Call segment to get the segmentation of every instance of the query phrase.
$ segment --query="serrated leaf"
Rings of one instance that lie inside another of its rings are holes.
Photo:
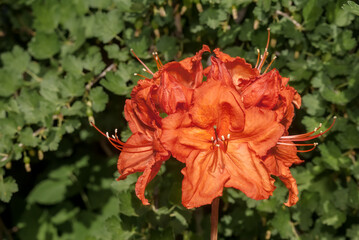
[[[316,93],[317,94],[310,94],[304,95],[302,99],[303,103],[303,104],[307,109],[307,113],[314,116],[321,116],[324,114],[325,110],[326,109],[322,106],[325,106],[324,102],[320,96],[320,95]]]
[[[85,116],[86,114],[86,105],[81,101],[75,101],[72,105],[68,107],[64,107],[61,109],[61,113],[65,116]]]
[[[104,91],[102,87],[97,87],[90,90],[89,99],[91,100],[92,104],[92,108],[93,108],[95,112],[100,112],[104,110],[109,99],[108,96]]]
[[[123,79],[116,71],[116,73],[112,72],[108,72],[110,73],[107,73],[105,78],[104,79],[100,81],[100,84],[110,91],[116,94],[121,95],[126,95],[131,92],[129,91],[131,90],[126,84],[127,80]]]
[[[116,59],[120,61],[121,62],[127,61],[129,58],[129,52],[130,52],[128,48],[124,48],[120,50],[119,46],[115,44],[110,44],[112,45],[107,45],[103,48],[105,49],[107,53],[109,58],[112,59]]]
[[[287,209],[283,209],[283,206],[276,211],[274,218],[270,221],[273,226],[279,233],[282,239],[286,239],[290,238],[293,234],[292,227],[290,223],[290,217],[289,210]]]
[[[78,77],[82,75],[83,64],[81,60],[72,55],[71,55],[64,57],[62,61],[62,65],[65,71],[71,74],[76,77]]]
[[[22,74],[27,68],[29,64],[31,59],[29,53],[25,51],[21,48],[19,46],[15,46],[12,50],[13,51],[1,54],[1,59],[3,63],[5,69],[15,74]]]
[[[205,24],[211,28],[214,29],[218,28],[222,22],[226,20],[227,16],[226,11],[225,13],[222,9],[218,9],[210,8],[200,13],[200,17],[199,19],[201,24]]]
[[[314,28],[316,23],[320,17],[323,11],[322,6],[322,1],[314,0],[310,0],[308,1],[307,1],[305,6],[303,9],[303,15],[305,28],[308,30],[310,30]]]
[[[34,136],[33,135],[33,130],[29,127],[27,127],[21,131],[19,137],[20,142],[24,144],[25,146],[36,147],[40,139]]]
[[[0,200],[4,202],[9,202],[13,194],[14,193],[18,191],[18,186],[15,181],[12,177],[9,177],[3,178],[3,172],[0,172]]]
[[[40,59],[46,59],[51,57],[60,51],[60,43],[58,38],[56,34],[55,33],[47,34],[39,32],[40,33],[37,33],[35,37],[34,36],[29,44],[29,50],[30,52],[35,58]]]
[[[350,12],[359,16],[359,5],[353,1],[348,1],[347,3],[342,5],[342,8],[346,11]]]
[[[65,97],[71,97],[82,96],[85,91],[85,83],[83,78],[76,78],[72,76],[67,75],[66,77],[61,80],[61,86],[60,84],[61,94]]]
[[[0,69],[0,76],[1,82],[0,93],[0,97],[8,97],[15,93],[21,86],[23,82],[23,79],[17,74],[4,69]]]

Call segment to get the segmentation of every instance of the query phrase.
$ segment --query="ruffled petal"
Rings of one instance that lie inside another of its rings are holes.
[[[141,176],[138,178],[135,189],[136,195],[142,202],[145,205],[149,205],[149,203],[147,199],[145,197],[145,189],[148,184],[157,174],[158,173],[163,162],[161,161],[157,162],[151,161],[154,163],[150,166],[146,167],[146,168]]]
[[[254,152],[250,150],[246,143],[229,142],[228,149],[226,154],[224,154],[224,164],[227,171],[231,178],[226,182],[225,187],[232,187],[238,189],[244,193],[249,197],[256,200],[265,199],[272,195],[275,188],[274,184],[274,179],[270,177],[270,175],[264,165],[262,161]]]
[[[295,146],[287,145],[278,145],[274,148],[273,148],[263,162],[269,173],[273,175],[278,176],[281,181],[285,184],[289,191],[288,201],[284,204],[289,207],[295,205],[298,200],[298,191],[296,181],[293,177],[289,169],[292,164],[299,164],[303,162],[297,155],[297,150]]]
[[[233,83],[236,87],[240,85],[243,80],[246,80],[259,76],[259,71],[251,66],[251,64],[247,63],[243,58],[237,57],[234,58],[222,52],[218,49],[215,49],[213,52],[216,54],[217,58],[221,60],[232,77]]]
[[[170,114],[177,112],[175,111],[187,110],[192,101],[193,90],[201,85],[203,80],[203,69],[201,61],[202,59],[202,54],[205,52],[209,52],[209,47],[203,44],[203,47],[195,56],[187,58],[179,62],[173,62],[169,63],[162,67],[156,76],[159,76],[160,80],[160,84],[157,93],[159,105],[160,107],[165,113]]]
[[[189,112],[192,118],[194,125],[204,129],[209,128],[218,127],[220,135],[228,135],[230,127],[234,131],[241,131],[244,127],[244,113],[239,99],[240,97],[234,88],[226,85],[219,81],[209,81],[204,83],[201,87],[195,90],[194,99],[194,104]]]
[[[222,162],[220,151],[203,151],[195,150],[190,153],[186,162],[186,167],[181,171],[184,176],[182,184],[182,203],[185,207],[190,208],[198,207],[203,205],[210,204],[214,198],[221,196],[225,182],[229,179],[228,173],[221,166],[216,166]]]
[[[147,166],[152,164],[150,163],[154,161],[153,139],[146,135],[141,133],[135,133],[130,137],[126,143],[129,147],[125,146],[119,157],[117,165],[120,175],[119,180],[124,179],[130,174],[137,172],[143,172]],[[132,146],[139,146],[136,148]]]
[[[249,108],[245,112],[245,126],[243,132],[235,133],[231,134],[231,139],[244,143],[248,143],[249,148],[251,148],[256,154],[260,156],[264,156],[268,150],[274,147],[277,143],[279,139],[283,134],[285,129],[282,124],[278,123],[276,120],[277,115],[273,111],[256,107]]]
[[[161,137],[161,141],[164,147],[169,150],[176,159],[182,162],[185,162],[191,152],[195,150],[204,150],[209,149],[212,144],[211,141],[211,135],[209,131],[200,128],[196,128],[192,126],[191,119],[188,113],[176,113],[168,116],[162,120],[163,128],[163,132]]]
[[[161,120],[161,118],[155,104],[154,93],[154,89],[156,86],[152,80],[140,80],[137,85],[133,90],[131,94],[132,99],[126,104],[127,110],[125,108],[125,114],[126,120],[129,119],[135,120],[134,116],[136,116],[139,120],[141,122],[145,125],[151,128],[155,128],[158,127]],[[130,123],[129,125],[133,133],[135,133],[137,129],[136,128],[132,129],[131,127],[134,127],[134,125]],[[140,125],[136,125],[137,127]]]

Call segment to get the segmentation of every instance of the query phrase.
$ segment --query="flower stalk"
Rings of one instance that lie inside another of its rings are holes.
[[[210,239],[213,240],[217,240],[218,234],[218,218],[219,206],[219,202],[220,198],[218,197],[212,201],[211,208],[211,235]]]

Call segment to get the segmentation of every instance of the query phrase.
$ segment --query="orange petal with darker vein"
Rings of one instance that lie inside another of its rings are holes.
[[[153,165],[149,166],[147,166],[142,175],[138,178],[135,189],[136,195],[142,202],[145,205],[149,205],[149,203],[147,199],[145,197],[145,189],[148,184],[157,174],[158,173],[163,162],[162,161],[156,162],[152,161],[153,163]]]
[[[242,143],[238,144],[234,143],[230,143],[228,146],[227,154],[224,155],[224,164],[227,171],[231,178],[225,183],[225,187],[233,187],[240,190],[244,193],[249,197],[256,200],[265,199],[272,195],[275,188],[274,184],[274,179],[270,177],[269,173],[263,164],[261,159],[252,151],[248,147],[246,143]]]
[[[187,58],[179,62],[172,62],[165,64],[155,76],[160,78],[160,83],[159,87],[156,92],[158,97],[158,100],[160,107],[165,113],[170,114],[174,113],[178,110],[187,110],[192,100],[193,90],[201,85],[203,80],[202,54],[209,51],[208,46],[204,45],[202,49],[195,56]]]
[[[182,203],[185,207],[190,208],[198,207],[203,205],[210,204],[214,198],[222,195],[223,188],[225,183],[229,178],[228,173],[220,167],[215,166],[221,161],[219,153],[215,151],[205,151],[193,150],[188,157],[186,163],[186,167],[181,171],[184,176],[182,184]]]
[[[218,127],[221,134],[228,134],[230,125],[233,131],[241,131],[244,126],[244,115],[241,104],[239,100],[239,95],[234,88],[226,85],[220,81],[207,81],[199,88],[195,90],[194,97],[194,105],[189,111],[194,124],[195,125],[201,128],[211,128],[215,125]]]
[[[278,123],[276,120],[277,114],[270,110],[254,107],[246,110],[245,113],[245,126],[243,132],[235,133],[232,134],[231,139],[236,139],[236,141],[241,142],[248,143],[249,148],[251,148],[254,152],[260,156],[264,156],[268,150],[274,147],[277,143],[279,139],[283,134],[285,129],[282,124]]]
[[[126,143],[130,145],[131,147],[127,147],[125,145],[119,157],[117,166],[119,171],[121,175],[118,179],[126,179],[127,175],[131,174],[135,172],[143,172],[151,161],[154,162],[154,153],[152,145],[151,145],[153,141],[150,137],[138,132],[134,134],[130,137]],[[136,148],[132,147],[133,146],[139,146]]]
[[[234,85],[237,86],[244,80],[247,80],[251,78],[259,76],[259,71],[251,66],[251,64],[247,63],[243,58],[237,57],[234,58],[222,52],[218,49],[216,49],[213,51],[216,55],[218,59],[219,58],[224,64],[226,68],[232,77]]]

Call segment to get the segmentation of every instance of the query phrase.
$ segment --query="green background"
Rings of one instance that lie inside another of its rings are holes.
[[[264,51],[267,35],[266,28],[271,27],[270,53],[279,56],[273,66],[280,70],[281,75],[291,79],[290,85],[296,88],[303,98],[303,107],[298,110],[290,134],[309,132],[323,122],[326,128],[334,115],[339,116],[333,130],[317,140],[320,144],[315,151],[300,155],[305,164],[291,168],[300,192],[298,205],[290,208],[284,207],[288,191],[280,181],[276,181],[277,188],[270,200],[254,201],[235,189],[226,189],[220,205],[219,239],[359,239],[359,166],[357,152],[359,148],[359,59],[358,45],[359,25],[359,7],[354,1],[314,0],[212,0],[147,0],[128,1],[124,0],[1,0],[0,7],[0,239],[99,239],[209,239],[210,205],[189,211],[181,205],[181,163],[171,159],[164,165],[159,174],[147,188],[147,196],[152,205],[143,207],[135,195],[134,186],[138,175],[132,175],[122,182],[115,181],[118,152],[97,132],[87,123],[94,118],[100,129],[111,132],[118,127],[124,141],[131,134],[123,117],[124,102],[139,78],[132,75],[143,68],[130,54],[130,47],[154,70],[156,65],[150,52],[158,51],[163,62],[182,59],[195,54],[206,43],[213,49],[217,47],[234,56],[240,56],[253,64],[256,60],[256,47]]]

